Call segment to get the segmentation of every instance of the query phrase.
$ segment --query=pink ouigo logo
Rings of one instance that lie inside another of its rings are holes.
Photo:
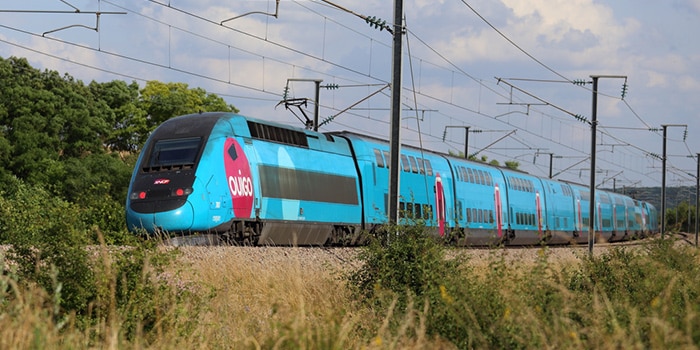
[[[233,137],[226,140],[224,148],[224,163],[226,174],[227,183],[231,197],[234,214],[238,218],[250,218],[252,212],[254,196],[254,191],[250,166],[248,160],[239,143]]]

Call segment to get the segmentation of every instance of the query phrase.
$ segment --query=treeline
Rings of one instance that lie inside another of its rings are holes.
[[[117,80],[103,83],[93,81],[87,84],[69,75],[49,70],[42,71],[34,68],[23,58],[11,57],[0,61],[0,244],[11,242],[18,235],[38,235],[54,226],[70,224],[72,230],[78,231],[94,241],[99,231],[109,243],[127,243],[131,237],[125,230],[124,203],[130,177],[138,152],[153,129],[162,122],[177,115],[209,111],[237,111],[235,107],[226,103],[223,99],[200,88],[189,88],[187,84],[149,81],[142,88],[136,83]]]

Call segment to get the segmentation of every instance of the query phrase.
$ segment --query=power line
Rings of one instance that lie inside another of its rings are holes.
[[[508,42],[520,51],[537,63],[554,74],[569,82],[573,83],[574,82],[542,62],[525,50],[518,45],[512,40],[492,24],[469,4],[465,0],[461,0],[464,5],[466,6],[485,23]]]

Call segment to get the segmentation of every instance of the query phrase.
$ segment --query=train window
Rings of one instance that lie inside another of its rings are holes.
[[[478,222],[477,219],[477,210],[474,208],[472,208],[471,211],[471,222]]]
[[[432,166],[430,161],[426,159],[425,162],[426,172],[428,176],[432,176],[433,174]]]
[[[419,172],[421,174],[425,174],[424,162],[423,159],[419,158],[417,160]]]
[[[195,137],[193,138],[162,140],[157,141],[153,147],[149,161],[149,167],[169,166],[178,165],[193,165],[200,148],[201,142],[201,137]]]
[[[390,168],[391,160],[390,153],[387,151],[382,151],[386,163],[386,167],[389,168]]]
[[[402,154],[401,157],[401,161],[403,169],[403,171],[409,172],[410,171],[410,167],[407,156]]]
[[[489,217],[489,221],[488,222],[492,224],[495,222],[494,217],[494,212],[493,210],[489,210],[488,213]]]
[[[383,158],[380,150],[376,149],[374,149],[375,159],[376,157],[376,162],[378,167],[385,167],[384,159]]]
[[[460,221],[464,219],[464,214],[462,208],[462,202],[460,201],[458,201],[456,205],[457,205],[456,212],[457,210],[458,216],[458,220],[460,220]]]
[[[413,207],[412,203],[406,203],[406,213],[407,217],[412,218],[413,218]]]
[[[486,181],[484,176],[484,172],[481,170],[478,171],[480,184],[482,184],[486,185]]]
[[[474,177],[473,172],[471,168],[467,168],[468,176],[468,181],[473,183],[474,182]]]
[[[305,133],[275,126],[248,121],[248,125],[251,136],[254,138],[267,140],[304,147],[308,147],[308,141]]]
[[[422,208],[421,204],[418,203],[414,203],[414,218],[420,218],[422,217],[421,206]]]
[[[465,182],[468,181],[468,177],[467,172],[465,167],[459,167],[460,179]]]
[[[405,217],[405,203],[403,202],[399,202],[399,217],[401,218]]]
[[[581,196],[581,200],[591,201],[590,200],[590,192],[588,191],[581,190],[580,192]]]
[[[411,167],[411,171],[414,173],[418,173],[417,163],[415,158],[413,156],[409,156],[410,165]]]
[[[484,173],[486,181],[486,185],[490,186],[494,185],[493,184],[492,178],[490,173],[486,172]]]
[[[568,196],[572,196],[571,190],[567,185],[561,184],[562,191],[564,195]]]
[[[610,219],[603,219],[602,222],[604,228],[610,228],[612,223]]]

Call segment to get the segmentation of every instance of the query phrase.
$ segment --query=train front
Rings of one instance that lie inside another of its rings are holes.
[[[199,115],[190,115],[173,118],[160,125],[152,134],[144,146],[133,172],[126,202],[126,219],[129,230],[134,231],[142,229],[149,233],[160,232],[169,234],[205,230],[210,227],[201,227],[200,218],[202,209],[199,197],[208,195],[204,184],[201,183],[202,172],[206,172],[206,166],[201,166],[202,159],[206,158],[205,149],[213,129],[223,114],[219,113],[208,113]]]

